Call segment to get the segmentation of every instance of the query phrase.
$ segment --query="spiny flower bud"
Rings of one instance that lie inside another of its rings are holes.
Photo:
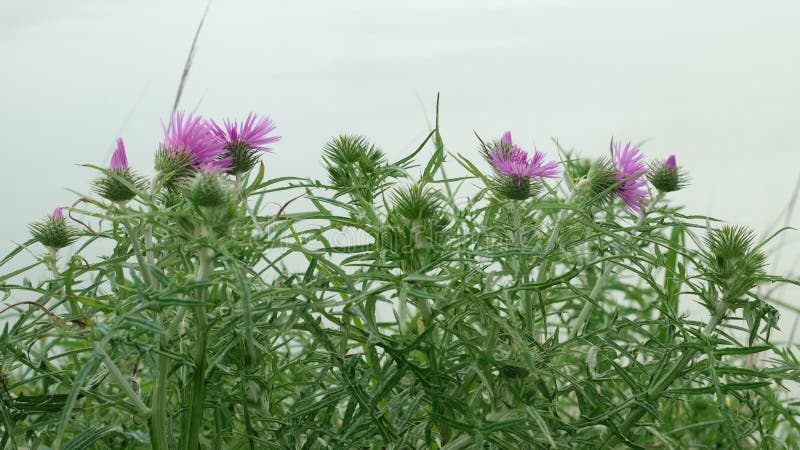
[[[228,202],[230,195],[229,191],[222,176],[226,168],[213,162],[202,165],[189,184],[186,191],[186,196],[195,206],[212,208],[222,206]]]
[[[323,160],[332,185],[342,193],[347,193],[354,197],[358,197],[369,202],[372,201],[387,174],[384,153],[362,136],[343,135],[335,138],[328,142],[323,149]]]
[[[653,186],[661,192],[674,192],[686,186],[686,177],[682,170],[677,165],[675,155],[671,155],[664,161],[654,161],[649,164],[649,168],[648,179]]]
[[[97,193],[110,201],[123,203],[133,199],[136,195],[135,189],[142,189],[144,186],[144,181],[129,169],[123,140],[120,137],[117,141],[117,147],[113,154],[109,168],[109,173],[105,176],[95,181],[94,188]]]
[[[705,256],[708,271],[706,274],[723,290],[724,300],[736,300],[756,285],[762,274],[766,261],[766,255],[753,246],[754,234],[745,227],[725,225],[721,228],[710,231],[705,240],[708,251]]]
[[[497,176],[493,181],[492,186],[495,191],[503,197],[513,200],[524,200],[538,194],[541,189],[541,185],[532,181],[530,178],[519,178],[511,176]]]
[[[411,271],[418,269],[424,255],[431,257],[441,250],[441,245],[447,238],[448,234],[446,230],[450,220],[445,211],[443,198],[439,192],[421,183],[417,183],[410,186],[401,188],[391,194],[392,206],[388,214],[386,227],[382,232],[379,239],[380,245],[389,250],[392,257],[402,260],[404,269]]]
[[[68,225],[63,214],[62,208],[56,208],[48,218],[36,223],[30,225],[29,229],[33,237],[47,248],[58,249],[69,246],[77,240],[79,231],[75,227]]]

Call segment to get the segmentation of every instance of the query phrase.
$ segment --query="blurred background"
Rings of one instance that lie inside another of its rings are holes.
[[[520,144],[556,155],[551,138],[590,157],[605,154],[610,139],[643,141],[647,155],[662,158],[673,152],[694,179],[690,187],[670,197],[692,212],[751,226],[764,235],[784,224],[800,225],[800,215],[791,206],[800,174],[800,26],[800,1],[579,1],[573,0],[436,2],[427,0],[397,2],[224,0],[210,3],[181,106],[213,118],[240,117],[252,111],[272,116],[283,139],[265,159],[270,175],[324,176],[319,156],[322,145],[336,133],[365,133],[394,159],[414,148],[432,127],[436,93],[441,92],[441,128],[447,150],[480,160],[473,131],[490,138],[510,129]],[[161,134],[161,120],[169,114],[194,33],[207,5],[205,1],[42,0],[1,0],[0,11],[0,151],[2,155],[0,254],[28,239],[27,225],[60,205],[70,205],[77,196],[66,188],[88,193],[93,172],[78,163],[107,164],[115,137],[124,136],[132,165],[148,175]],[[799,232],[785,234],[773,269],[796,278],[800,267]]]

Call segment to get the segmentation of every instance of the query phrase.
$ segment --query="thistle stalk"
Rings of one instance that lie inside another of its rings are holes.
[[[150,425],[151,443],[155,450],[169,450],[170,444],[167,427],[168,422],[167,407],[167,391],[169,372],[169,358],[160,352],[156,358],[156,374],[151,402],[152,413]],[[153,227],[151,222],[145,225],[144,239],[145,243],[145,258],[143,271],[150,276],[147,279],[152,290],[157,287],[156,281],[152,276],[150,269],[155,266],[155,258],[153,248]],[[151,183],[151,202],[155,202],[155,197],[158,192],[162,174],[158,171],[154,176]],[[153,340],[159,343],[159,348],[164,351],[168,344],[167,338],[156,333]],[[160,313],[156,313],[156,322],[161,324],[162,318]],[[151,212],[155,211],[156,207],[151,207]]]
[[[530,284],[530,271],[527,266],[527,261],[525,257],[521,252],[523,244],[523,237],[521,207],[521,201],[517,200],[512,200],[513,229],[512,237],[514,246],[520,251],[517,261],[517,278],[524,284]],[[534,307],[530,298],[530,291],[526,289],[522,289],[522,295],[521,312],[527,323],[527,325],[532,336],[535,331],[535,316]]]
[[[681,358],[671,370],[649,389],[645,393],[643,401],[650,403],[658,400],[663,392],[671,386],[674,381],[678,378],[686,367],[694,358],[700,352],[694,349],[687,349]],[[702,331],[702,335],[708,336],[713,332],[723,319],[728,310],[728,305],[723,301],[718,301],[715,312],[707,324]],[[619,435],[623,435],[643,417],[648,411],[641,407],[634,407],[624,422],[619,428]],[[618,440],[617,435],[611,434],[603,443],[599,448],[602,449],[615,444]]]
[[[196,309],[196,324],[197,340],[194,358],[194,366],[193,385],[189,416],[189,423],[185,450],[196,450],[199,446],[199,435],[201,430],[205,398],[205,371],[207,340],[207,313],[205,305],[201,304]],[[198,253],[198,263],[197,281],[207,281],[210,270],[212,254],[211,250],[207,248],[201,248]],[[198,300],[202,303],[206,302],[207,292],[206,288],[202,286]]]
[[[606,265],[601,274],[596,281],[594,286],[590,294],[590,300],[585,303],[574,326],[570,329],[569,338],[574,339],[583,329],[590,316],[594,306],[594,302],[597,298],[601,290],[606,279],[610,273],[612,265],[609,261]],[[657,204],[663,196],[663,192],[659,192],[649,205],[651,207]],[[641,226],[645,217],[645,209],[641,212],[635,226],[637,228]],[[635,245],[636,241],[632,244]]]
[[[138,235],[132,226],[129,220],[121,217],[120,222],[123,226],[128,234],[134,254],[142,274],[149,287],[153,288],[155,284],[152,274],[146,261],[145,262],[144,254],[142,250]],[[124,208],[124,204],[117,204],[121,212]]]
[[[102,344],[97,341],[94,345],[95,352],[102,357],[102,361],[109,371],[110,376],[122,390],[123,390],[133,403],[139,413],[146,417],[150,415],[150,410],[143,402],[138,394],[133,389],[128,381],[124,377],[119,369],[103,348]]]
[[[556,245],[562,221],[566,218],[569,212],[569,208],[563,208],[560,211],[553,224],[552,230],[543,254],[546,255],[553,251]],[[574,185],[566,201],[566,205],[571,205],[574,201],[580,191],[589,184],[589,180],[584,178]],[[540,337],[540,341],[543,342],[547,334],[547,328],[545,304],[545,296],[540,290],[538,294],[539,305],[542,315],[543,334]],[[544,261],[538,272],[535,283],[539,284],[544,282],[550,271],[551,266],[548,261]]]

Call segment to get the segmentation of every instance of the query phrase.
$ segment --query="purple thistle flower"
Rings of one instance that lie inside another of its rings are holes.
[[[275,123],[267,117],[260,117],[254,113],[250,113],[242,123],[225,119],[221,125],[212,120],[210,122],[210,126],[218,142],[227,147],[232,146],[246,146],[247,148],[267,152],[272,151],[267,145],[278,141],[282,137],[269,135],[276,127]]]
[[[119,171],[123,171],[128,169],[128,162],[125,149],[124,143],[122,138],[118,138],[116,148],[111,158],[110,167],[109,165],[110,170]]]
[[[60,219],[64,217],[63,213],[63,209],[62,207],[58,207],[52,212],[51,217],[53,218]]]
[[[669,169],[673,170],[677,169],[676,158],[674,154],[671,154],[666,160],[664,164],[665,167]]]
[[[648,171],[645,161],[645,158],[638,147],[630,142],[627,142],[624,146],[620,143],[614,143],[612,159],[615,168],[617,172],[616,176],[616,180],[618,184],[617,193],[629,210],[635,213],[640,213],[644,207],[644,200],[648,199],[647,182],[644,176]]]
[[[179,111],[170,116],[169,126],[163,126],[165,135],[161,147],[167,155],[186,154],[191,157],[192,164],[196,166],[217,159],[224,151],[224,147],[215,137],[209,125],[201,117]]]
[[[535,177],[550,178],[557,178],[559,171],[558,163],[554,161],[545,162],[543,153],[536,150],[533,155],[529,160],[529,154],[516,145],[513,144],[510,131],[507,131],[503,136],[498,147],[489,154],[492,163],[497,172],[502,175],[515,177],[521,182]]]

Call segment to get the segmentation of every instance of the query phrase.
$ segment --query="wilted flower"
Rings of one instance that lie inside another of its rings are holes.
[[[487,152],[486,156],[499,176],[497,183],[498,190],[504,195],[509,198],[520,200],[527,198],[531,195],[532,188],[531,181],[535,178],[557,178],[559,173],[559,164],[553,161],[545,162],[545,155],[541,152],[535,150],[532,156],[513,143],[510,131],[506,131],[494,149]]]
[[[278,141],[282,137],[269,135],[277,127],[272,120],[267,117],[261,117],[251,112],[243,122],[225,120],[222,125],[210,120],[210,127],[218,143],[223,146],[225,150],[224,157],[231,159],[230,173],[245,173],[254,167],[258,160],[261,152],[268,152],[272,150],[268,145]]]
[[[631,212],[640,213],[644,207],[644,202],[648,197],[648,192],[646,186],[647,182],[645,176],[648,170],[645,164],[645,158],[638,147],[630,142],[627,142],[624,146],[620,143],[614,143],[613,148],[612,161],[616,171],[616,192]]]
[[[103,197],[114,202],[126,202],[134,198],[137,195],[134,189],[140,189],[144,187],[144,182],[141,177],[134,174],[129,168],[124,143],[122,138],[118,138],[116,148],[112,156],[109,168],[109,173],[103,177],[94,182],[94,190]]]
[[[59,207],[54,210],[49,217],[39,222],[30,225],[29,229],[34,238],[45,246],[52,249],[58,249],[66,247],[70,245],[78,239],[78,231],[75,227],[68,225],[64,216],[62,208]]]
[[[651,162],[649,166],[649,171],[647,178],[653,186],[661,192],[671,192],[676,191],[682,188],[686,185],[686,177],[682,170],[677,166],[675,155],[670,155],[664,162],[659,161]]]

